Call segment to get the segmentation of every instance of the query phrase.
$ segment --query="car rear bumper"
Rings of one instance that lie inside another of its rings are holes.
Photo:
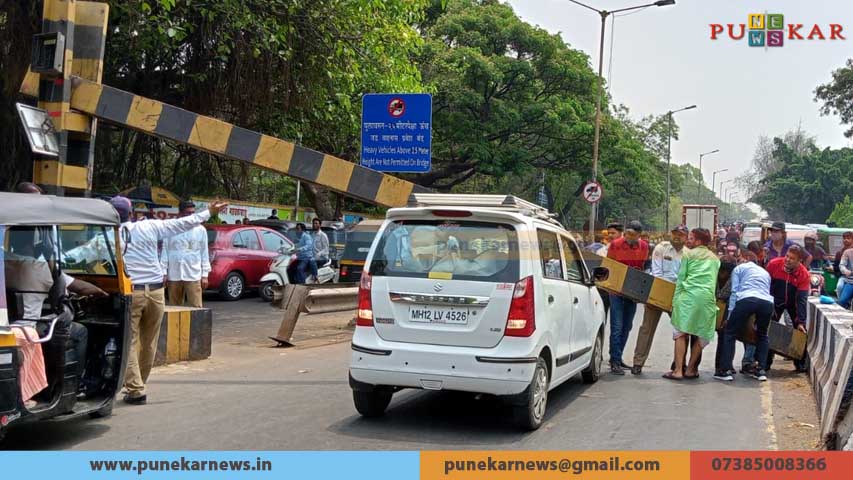
[[[525,391],[532,380],[537,358],[536,354],[531,352],[522,353],[500,346],[490,349],[428,345],[383,341],[372,328],[358,327],[356,331],[365,330],[361,335],[355,335],[353,341],[350,368],[351,383],[355,389],[367,389],[378,386],[416,388],[431,390],[449,390],[500,395],[514,395]]]

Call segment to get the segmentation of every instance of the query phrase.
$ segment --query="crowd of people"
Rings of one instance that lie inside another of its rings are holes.
[[[640,222],[632,221],[626,227],[619,223],[609,223],[606,237],[600,234],[585,249],[676,284],[670,319],[674,344],[671,369],[662,376],[675,381],[698,378],[702,352],[716,337],[717,343],[714,379],[732,381],[737,373],[733,366],[736,340],[750,337],[745,346],[740,372],[765,382],[775,356],[768,346],[770,322],[788,322],[794,328],[806,333],[807,301],[811,286],[809,268],[820,268],[829,265],[830,259],[812,234],[806,235],[804,247],[787,240],[784,222],[774,222],[769,229],[769,237],[765,243],[753,241],[741,249],[741,225],[730,225],[713,232],[703,228],[688,229],[684,224],[673,228],[667,239],[661,240],[652,248]],[[622,360],[636,312],[636,302],[615,293],[603,293],[610,315],[610,372],[621,376],[627,371],[641,376],[663,311],[653,306],[646,305],[630,365]],[[853,295],[853,231],[843,234],[844,247],[837,253],[833,269],[839,274],[838,303],[849,309]],[[807,359],[793,362],[797,371],[805,371]],[[748,330],[752,321],[753,336]]]

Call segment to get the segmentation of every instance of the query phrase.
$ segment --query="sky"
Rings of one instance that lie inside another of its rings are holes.
[[[837,116],[822,117],[814,97],[814,88],[831,80],[831,73],[853,57],[853,2],[846,0],[677,0],[676,6],[652,7],[615,18],[615,30],[609,18],[607,23],[604,74],[609,83],[613,103],[626,105],[635,119],[696,104],[697,109],[676,113],[675,118],[680,128],[680,140],[672,144],[672,161],[677,164],[690,163],[698,167],[699,154],[719,149],[719,153],[704,157],[702,168],[708,187],[714,170],[729,169],[717,175],[717,189],[720,182],[748,172],[759,136],[781,135],[802,125],[803,130],[815,136],[820,147],[838,148],[853,145],[843,134],[845,129]],[[594,12],[565,0],[508,0],[521,19],[553,33],[559,33],[567,44],[588,54],[593,68],[597,70],[601,18]],[[746,38],[737,41],[729,39],[726,32],[716,41],[711,40],[711,24],[746,24],[748,13],[783,13],[786,27],[785,44],[779,48],[748,47]],[[787,27],[788,23],[805,24],[800,32],[807,36],[813,25],[818,23],[829,39],[829,23],[842,24],[847,41],[788,40]],[[655,0],[579,0],[595,8],[611,10],[649,3]],[[612,69],[607,73],[612,47]]]

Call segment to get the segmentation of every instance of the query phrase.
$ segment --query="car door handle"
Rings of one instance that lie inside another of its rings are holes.
[[[576,306],[579,302],[579,298],[575,297],[573,302]]]
[[[554,302],[554,298],[553,295],[549,295],[548,298],[548,303],[550,304]]]

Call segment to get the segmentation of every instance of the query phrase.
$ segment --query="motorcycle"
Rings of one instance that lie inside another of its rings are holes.
[[[296,276],[295,268],[298,263],[294,248],[282,252],[270,263],[270,272],[264,275],[260,281],[259,294],[262,300],[269,302],[273,300],[273,287],[288,284],[294,284]],[[331,266],[332,262],[330,259],[318,266],[318,271],[316,279],[313,275],[309,275],[305,282],[307,284],[318,284],[327,283],[333,280],[335,276],[335,271]]]

